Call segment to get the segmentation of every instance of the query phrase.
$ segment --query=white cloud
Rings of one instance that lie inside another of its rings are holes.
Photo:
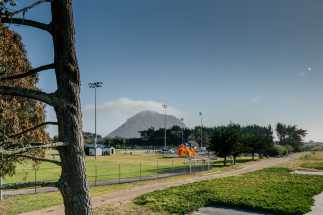
[[[126,121],[129,118],[139,112],[146,110],[155,111],[163,114],[162,102],[149,100],[135,100],[128,98],[119,98],[119,99],[99,105],[97,105],[97,128],[99,134],[106,135]],[[84,130],[89,131],[93,131],[94,125],[94,104],[84,106],[83,110],[83,114]],[[169,105],[167,109],[167,114],[174,115],[179,118],[182,115],[180,111]]]
[[[127,114],[135,114],[141,111],[148,110],[159,112],[163,112],[162,106],[163,102],[144,100],[134,100],[127,98],[119,98],[119,99],[109,102],[107,102],[102,105],[98,105],[97,107],[97,111],[100,112],[117,112]],[[177,115],[181,113],[174,108],[168,106],[167,110],[167,113]],[[84,111],[94,111],[94,106],[92,103],[91,105],[87,105],[84,109]]]
[[[300,77],[304,77],[308,74],[307,73],[306,71],[304,71],[297,73],[297,76]]]
[[[113,101],[102,104],[97,104],[97,133],[105,136],[118,127],[123,123],[129,118],[139,112],[146,110],[155,111],[163,114],[162,104],[164,103],[158,101],[144,100],[135,100],[128,98],[120,98]],[[82,110],[83,116],[83,131],[89,131],[94,132],[94,103],[89,105],[84,105]],[[48,121],[56,121],[56,116],[54,111],[52,108],[46,107],[46,117]],[[177,117],[182,117],[182,113],[173,107],[169,105],[167,109],[167,114],[173,115]],[[47,129],[51,136],[57,135],[57,126],[51,126]]]
[[[312,70],[312,67],[307,67],[306,70],[299,72],[297,74],[298,77],[304,77],[309,74]]]
[[[261,96],[256,96],[252,98],[251,97],[251,102],[254,103],[258,103],[262,101],[263,97]]]

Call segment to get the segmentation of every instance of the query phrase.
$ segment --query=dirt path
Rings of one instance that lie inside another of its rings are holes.
[[[93,198],[92,201],[94,208],[109,204],[119,204],[123,203],[128,202],[141,195],[145,193],[151,192],[157,190],[165,189],[167,188],[200,181],[218,178],[231,176],[235,176],[263,169],[264,168],[272,167],[286,162],[290,161],[299,156],[297,153],[288,157],[282,158],[275,158],[267,159],[259,161],[251,162],[244,164],[241,168],[237,169],[228,170],[220,173],[215,173],[202,176],[201,175],[193,176],[188,179],[184,179],[176,181],[156,181],[140,186],[127,190],[119,191],[96,197]],[[64,214],[64,209],[63,205],[57,206],[21,214],[22,215],[60,215]]]

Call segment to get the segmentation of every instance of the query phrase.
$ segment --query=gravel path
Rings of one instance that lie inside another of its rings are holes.
[[[307,215],[322,215],[323,211],[323,193],[320,194],[314,197],[315,202],[311,209],[313,210],[311,212],[306,214]]]
[[[155,181],[151,183],[136,187],[132,189],[120,191],[115,192],[93,198],[92,201],[94,208],[102,206],[109,204],[120,204],[128,202],[141,195],[145,193],[168,188],[185,184],[206,180],[225,177],[241,175],[281,164],[291,160],[296,156],[298,157],[300,155],[295,154],[288,157],[282,158],[276,158],[266,159],[245,164],[241,168],[237,169],[228,170],[224,172],[220,173],[216,173],[210,174],[203,176],[198,175],[196,176],[192,176],[191,178],[178,181]],[[60,215],[64,214],[64,206],[62,205],[52,207],[31,212],[20,214],[23,215]]]
[[[240,210],[226,208],[222,208],[204,207],[206,208],[202,208],[198,211],[191,214],[194,215],[271,215],[269,214],[252,212],[248,211]]]
[[[301,170],[297,170],[292,173],[296,174],[309,175],[316,175],[323,176],[323,171],[309,171]]]

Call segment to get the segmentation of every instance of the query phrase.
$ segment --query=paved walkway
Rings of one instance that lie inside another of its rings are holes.
[[[311,209],[312,211],[306,214],[307,215],[322,215],[323,213],[323,193],[320,194],[314,197],[314,200],[315,202]]]
[[[200,181],[213,179],[218,178],[240,175],[275,166],[286,162],[294,159],[297,154],[288,157],[282,158],[276,158],[266,159],[245,164],[241,168],[229,170],[221,173],[216,173],[210,174],[203,176],[197,175],[190,178],[176,181],[155,181],[151,183],[136,187],[132,189],[120,191],[115,192],[93,198],[92,201],[94,208],[102,206],[109,204],[120,204],[125,203],[131,201],[135,198],[146,193],[167,188]],[[64,206],[62,205],[49,208],[31,212],[20,214],[23,215],[60,215],[64,214]]]
[[[311,212],[306,214],[307,215],[322,215],[323,213],[323,193],[320,194],[314,197],[314,204],[311,209],[312,210]],[[309,170],[297,170],[292,173],[297,174],[312,175],[316,175],[323,176],[323,171]]]
[[[259,213],[242,210],[231,209],[225,208],[220,208],[208,207],[204,207],[206,208],[202,208],[198,211],[191,214],[194,215],[269,215],[271,214],[263,213]]]

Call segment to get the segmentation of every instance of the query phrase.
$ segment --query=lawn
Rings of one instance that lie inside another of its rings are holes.
[[[132,155],[126,154],[119,154],[112,156],[98,157],[96,161],[93,157],[87,157],[86,160],[87,174],[89,181],[95,181],[95,174],[98,176],[96,180],[103,180],[116,179],[120,177],[123,178],[143,176],[166,172],[171,170],[182,169],[188,166],[184,164],[184,158],[165,158],[157,154],[145,154],[136,154]],[[32,162],[26,160],[24,163],[17,166],[15,176],[7,176],[4,181],[6,183],[27,182],[34,181],[35,177],[35,171],[32,167]],[[38,181],[55,181],[59,179],[61,168],[53,164],[43,162],[39,166],[36,175]]]
[[[323,163],[319,162],[315,162],[313,163],[303,163],[301,166],[301,167],[306,168],[321,170],[323,170]]]
[[[0,215],[15,215],[23,212],[27,212],[40,209],[58,205],[63,203],[61,195],[59,192],[51,192],[49,193],[41,193],[10,197],[0,202]],[[120,191],[133,188],[147,184],[156,183],[154,179],[153,181],[141,181],[133,183],[125,184],[119,184],[104,186],[91,187],[90,190],[91,197],[101,196],[116,191]],[[112,211],[118,210],[123,215],[127,214],[131,215],[138,214],[161,214],[159,213],[149,213],[152,211],[149,209],[140,207],[132,204],[131,207],[126,206],[121,208],[114,208],[110,206],[107,206],[103,208],[97,209],[95,214],[104,214],[113,215]],[[156,180],[159,182],[175,181],[184,179],[190,177],[190,175],[185,175],[181,176],[178,176]],[[215,169],[212,171],[221,171],[225,169]],[[226,168],[232,168],[231,166]]]
[[[164,157],[158,154],[149,154],[141,152],[130,155],[129,153],[125,154],[118,154],[111,156],[97,157],[97,161],[92,157],[86,157],[86,169],[88,180],[91,182],[95,181],[115,179],[122,178],[127,178],[145,176],[155,175],[169,172],[180,171],[188,171],[188,164],[186,163],[184,158],[170,157]],[[18,165],[16,169],[16,174],[13,176],[9,176],[5,177],[4,182],[6,183],[29,182],[33,182],[35,179],[35,172],[37,181],[56,181],[59,179],[61,168],[53,164],[44,162],[39,165],[36,172],[33,168],[31,161],[24,161],[23,163]],[[222,159],[212,161],[212,167],[223,167]],[[252,160],[248,157],[240,157],[237,163],[243,163]],[[197,164],[201,166],[201,163]]]
[[[317,176],[311,176],[290,174],[288,169],[284,168],[271,168],[240,176],[222,178],[208,181],[189,184],[161,191],[152,192],[139,197],[135,201],[136,204],[145,206],[149,209],[155,211],[166,212],[170,214],[186,214],[205,206],[225,206],[237,208],[242,208],[282,215],[294,215],[303,214],[309,212],[310,208],[313,204],[313,196],[323,191],[323,177]]]
[[[28,195],[18,196],[13,197],[0,201],[0,215],[15,215],[23,212],[27,212],[43,208],[45,208],[61,204],[63,203],[61,195],[59,192],[52,192],[48,193],[44,193]],[[136,186],[135,184],[116,184],[118,185],[102,186],[94,187],[90,189],[91,196],[97,196],[109,193],[118,190],[130,189]]]
[[[62,204],[62,199],[60,193],[56,192],[49,193],[43,193],[19,196],[11,197],[0,202],[0,215],[15,215],[21,213]],[[90,187],[91,195],[92,197],[99,196],[115,191],[121,191],[125,189],[129,189],[146,184],[153,183],[157,183],[154,181],[143,181],[129,184],[120,184],[105,186]],[[109,215],[115,214],[110,211],[118,210],[119,214],[127,214],[131,215],[138,214],[156,214],[160,215],[165,213],[157,213],[153,212],[149,209],[136,205],[131,204],[131,206],[126,206],[121,208],[121,212],[119,207],[119,205],[117,209],[109,206],[97,210],[95,214],[100,214]],[[239,168],[240,165],[223,167],[222,160],[218,160],[213,162],[213,166],[216,168],[211,169],[210,172],[219,172],[234,168]],[[158,179],[159,182],[165,181],[175,181],[190,177],[190,175],[185,175],[181,176],[177,176],[163,179]],[[132,161],[132,162],[141,161],[145,158],[147,162],[151,159],[157,158],[155,156],[142,158],[142,156],[138,157],[131,156]],[[131,162],[127,156],[121,156],[119,157],[115,157],[114,159],[118,158],[119,161],[128,159],[127,163]],[[240,163],[248,162],[250,158],[241,158]],[[178,162],[178,167],[184,160],[179,159],[173,163]],[[87,158],[87,162],[92,163],[94,162],[92,158]],[[200,172],[201,175],[210,173],[208,172]],[[159,158],[163,160],[161,156],[156,156]],[[43,167],[49,164],[43,164],[42,163]],[[102,158],[98,158],[103,162]],[[47,170],[48,166],[46,166]]]

